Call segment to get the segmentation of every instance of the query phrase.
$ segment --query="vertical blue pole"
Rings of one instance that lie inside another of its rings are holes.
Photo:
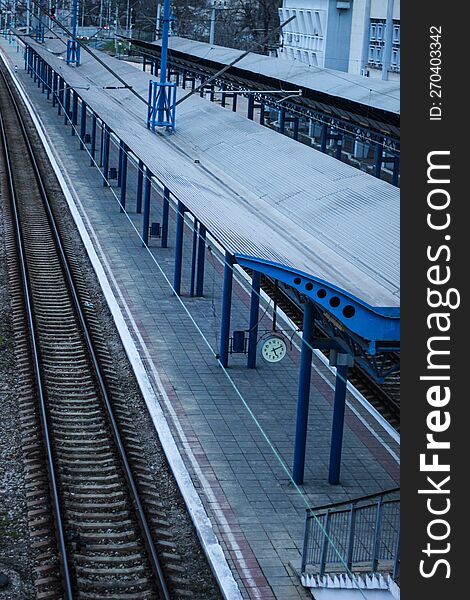
[[[221,333],[219,359],[223,367],[228,368],[228,356],[229,348],[230,328],[231,304],[232,298],[233,276],[233,271],[234,257],[227,250],[225,256],[224,279],[222,304],[221,327]]]
[[[226,95],[224,91],[226,88],[225,84],[222,84],[221,89],[223,90],[221,96],[221,106],[224,107],[225,107],[226,103]]]
[[[329,476],[328,482],[334,485],[339,484],[340,480],[341,459],[346,397],[347,385],[348,365],[338,365],[337,369],[335,385],[335,392],[332,429],[330,453]],[[338,357],[345,356],[338,353]]]
[[[72,114],[71,135],[75,137],[75,128],[77,124],[78,110],[78,97],[77,93],[73,90],[72,91]]]
[[[282,134],[286,133],[285,132],[285,118],[286,112],[284,107],[280,109],[279,113],[279,117],[278,132]]]
[[[54,70],[53,72],[52,70],[52,107],[55,107],[57,102],[57,86],[58,82],[57,75]]]
[[[120,212],[124,212],[126,204],[127,179],[127,173],[128,159],[127,148],[125,144],[121,140],[122,150],[122,155],[120,168],[121,174],[121,181],[120,208]]]
[[[90,152],[91,156],[90,161],[90,166],[93,166],[95,161],[96,145],[96,128],[97,122],[96,115],[93,111],[92,115],[91,134],[91,145]]]
[[[103,183],[103,187],[108,186],[109,168],[109,152],[110,136],[110,132],[107,126],[103,122],[102,126],[104,129],[104,133],[103,156],[103,176],[104,174]]]
[[[299,128],[299,117],[294,117],[293,137],[294,140],[298,140]]]
[[[258,331],[259,311],[260,287],[260,272],[256,271],[253,271],[252,276],[252,288],[250,308],[249,334],[247,367],[252,369],[256,367],[256,351]]]
[[[62,108],[64,104],[64,84],[63,80],[59,75],[58,77],[58,97],[59,95],[58,102],[58,115],[60,116],[62,112]]]
[[[168,44],[170,17],[170,0],[164,0],[162,26],[161,58],[160,65],[160,83],[164,85],[167,81],[167,64]],[[166,97],[167,99],[166,89],[162,86],[158,99],[158,121],[162,122],[165,118],[165,114],[164,110]]]
[[[254,116],[254,95],[249,93],[248,97],[248,101],[247,118],[251,120],[253,120]]]
[[[143,238],[142,246],[148,245],[149,227],[150,213],[151,191],[151,179],[152,175],[149,169],[145,166],[145,174],[144,197],[143,222],[142,231],[142,240]]]
[[[191,267],[190,286],[190,297],[194,297],[195,283],[196,275],[197,253],[198,229],[198,221],[194,218],[193,226],[192,253]]]
[[[70,107],[70,88],[64,81],[65,95],[64,119],[64,124],[67,125],[69,119]]]
[[[374,164],[374,176],[380,179],[382,166],[383,149],[382,145],[379,141],[378,143],[377,141],[375,149]]]
[[[100,134],[100,154],[99,167],[103,167],[104,147],[104,128],[105,126],[103,121],[101,121]]]
[[[179,200],[177,205],[176,224],[175,252],[174,273],[174,281],[173,285],[175,293],[179,296],[181,292],[182,261],[183,245],[184,215],[185,207]]]
[[[138,163],[137,172],[137,181],[136,204],[136,213],[140,214],[142,211],[142,202],[143,180],[143,172],[144,166],[142,160],[139,159]]]
[[[87,107],[86,103],[82,100],[81,106],[80,131],[80,149],[83,150],[84,148],[84,138],[86,134],[86,123],[87,111]]]
[[[323,123],[322,126],[321,136],[321,140],[320,151],[324,153],[326,153],[327,140],[328,134],[328,127],[327,123]]]
[[[232,98],[232,112],[236,112],[237,108],[237,95],[234,89],[234,92]]]
[[[306,449],[307,432],[309,405],[311,373],[312,352],[311,345],[313,340],[314,308],[312,304],[308,302],[304,304],[303,327],[298,393],[295,445],[294,452],[293,475],[293,479],[296,484],[301,485],[304,480],[305,457]]]
[[[265,123],[265,106],[263,102],[261,102],[259,118],[259,123],[262,125],[266,124]]]
[[[203,297],[204,276],[205,260],[206,238],[206,228],[201,222],[199,225],[198,251],[197,262],[196,294],[197,297]]]
[[[118,168],[117,187],[121,187],[122,175],[123,156],[124,152],[124,143],[121,139],[119,146]]]
[[[400,157],[396,156],[394,161],[393,172],[392,181],[392,185],[398,186],[399,181],[400,161]]]
[[[161,248],[168,248],[168,240],[169,218],[169,204],[170,192],[168,188],[164,186],[163,197],[162,224],[162,229]]]

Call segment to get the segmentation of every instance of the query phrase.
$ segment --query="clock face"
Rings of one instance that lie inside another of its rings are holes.
[[[265,340],[262,344],[261,349],[261,353],[264,359],[269,362],[274,363],[279,361],[283,359],[287,352],[287,347],[285,341],[281,337],[275,336],[271,336]]]

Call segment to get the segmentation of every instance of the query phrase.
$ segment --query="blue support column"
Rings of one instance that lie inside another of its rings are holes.
[[[234,257],[230,253],[226,251],[225,256],[224,277],[221,322],[221,334],[219,356],[220,363],[226,368],[228,367],[228,360],[230,333],[231,301],[232,302],[233,273]]]
[[[254,116],[254,97],[253,93],[248,95],[248,100],[247,117],[248,119],[253,120]]]
[[[104,147],[104,123],[105,122],[101,121],[100,134],[100,151],[99,168],[103,167]]]
[[[337,369],[335,385],[335,393],[333,415],[332,431],[330,453],[329,476],[329,483],[335,485],[339,484],[340,480],[341,457],[342,451],[343,434],[346,398],[347,384],[348,365],[338,364]],[[338,354],[338,360],[342,357],[347,358],[347,354]]]
[[[293,126],[293,138],[294,140],[298,140],[299,130],[299,117],[294,117]]]
[[[206,238],[206,227],[201,223],[199,223],[198,251],[197,262],[196,294],[197,297],[202,297],[203,295],[204,278],[205,260]]]
[[[247,367],[252,369],[256,367],[256,355],[258,331],[259,312],[260,286],[261,274],[257,271],[253,271],[252,276],[252,289],[250,307],[250,314],[248,344],[248,350]]]
[[[65,96],[64,117],[64,124],[67,125],[70,119],[70,87],[64,82]]]
[[[308,302],[304,304],[303,328],[298,393],[295,445],[294,449],[293,478],[294,482],[299,485],[303,484],[304,476],[306,446],[310,391],[311,373],[313,330],[314,322],[314,308],[312,304]]]
[[[328,127],[327,123],[323,123],[322,125],[321,138],[320,151],[324,153],[326,153],[327,142],[328,136]]]
[[[95,161],[96,145],[96,132],[97,120],[96,115],[93,111],[92,115],[91,132],[91,141],[90,156],[91,154],[90,161],[90,166],[94,166]]]
[[[84,144],[84,140],[86,133],[86,123],[87,111],[87,107],[86,103],[82,100],[81,104],[80,123],[80,148],[82,151],[85,147]]]
[[[373,173],[375,177],[380,178],[381,174],[382,166],[383,151],[383,147],[381,143],[377,141],[375,149],[374,164],[374,171]]]
[[[151,194],[151,180],[152,174],[146,166],[145,171],[144,198],[143,218],[142,235],[142,247],[148,245],[149,231],[150,210]]]
[[[121,165],[120,163],[121,179],[120,212],[124,212],[126,204],[127,179],[128,156],[127,149],[126,145],[121,141],[122,150]]]
[[[179,296],[181,292],[182,261],[183,249],[184,218],[185,206],[179,200],[177,205],[176,224],[175,250],[174,273],[174,279],[173,286],[175,293]]]
[[[264,103],[261,102],[260,108],[259,121],[260,124],[263,125],[265,124],[265,107]]]
[[[63,79],[59,76],[58,77],[58,115],[60,116],[64,107],[65,96],[64,91],[64,83]],[[65,108],[64,111],[65,113]]]
[[[162,229],[161,248],[168,248],[168,240],[169,218],[169,206],[170,192],[168,188],[164,186],[163,196],[162,219]]]
[[[122,176],[122,168],[123,162],[124,148],[125,146],[123,141],[121,139],[119,146],[118,170],[117,179],[117,186],[119,187],[121,186]]]
[[[279,112],[278,123],[278,132],[282,134],[286,133],[285,132],[285,122],[286,112],[284,107],[282,108],[281,108]]]
[[[221,88],[222,92],[221,97],[221,106],[224,107],[225,107],[226,103],[226,94],[224,91],[226,88],[225,84],[222,84]]]
[[[72,118],[71,135],[74,136],[75,134],[75,129],[77,124],[78,114],[78,97],[77,93],[73,90],[72,91]]]
[[[234,92],[232,96],[232,112],[236,112],[237,110],[237,94]]]
[[[54,70],[52,72],[52,107],[55,107],[57,102],[57,92],[58,82],[57,75]]]
[[[397,186],[398,186],[399,181],[400,165],[400,158],[398,155],[395,159],[393,168],[392,185]]]
[[[108,186],[109,168],[109,156],[110,136],[110,132],[107,126],[103,122],[102,126],[104,129],[103,136],[104,134],[103,145],[103,187]]]
[[[142,203],[143,181],[143,171],[144,167],[143,162],[139,159],[138,163],[137,172],[137,181],[136,204],[136,213],[140,214],[142,211]]]
[[[48,64],[46,67],[46,79],[47,83],[46,88],[47,97],[48,101],[50,99],[51,87],[51,69]]]
[[[194,297],[195,285],[196,275],[197,253],[198,229],[198,221],[194,217],[193,228],[192,251],[191,267],[190,286],[190,297]]]

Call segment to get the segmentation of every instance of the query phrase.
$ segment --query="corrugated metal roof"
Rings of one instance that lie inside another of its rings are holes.
[[[127,89],[111,90],[102,87],[116,84],[116,79],[88,55],[82,52],[82,65],[78,68],[71,67],[41,45],[27,41],[48,61],[88,104],[150,169],[166,185],[230,252],[249,255],[291,266],[328,281],[373,306],[390,307],[399,305],[399,190],[393,186],[194,95],[177,107],[177,131],[171,136],[152,133],[146,127],[146,106]],[[124,62],[100,53],[100,57],[143,96],[147,95],[149,75]]]
[[[236,63],[236,68],[291,84],[293,89],[302,87],[390,112],[396,114],[400,114],[400,83],[392,80],[386,81],[374,78],[368,78],[339,71],[307,65],[299,61],[289,60],[251,53]],[[213,61],[222,65],[227,65],[243,54],[243,51],[219,46],[212,46],[206,43],[173,36],[169,38],[169,49],[187,54],[201,59]],[[161,42],[157,41],[153,45],[160,46]]]

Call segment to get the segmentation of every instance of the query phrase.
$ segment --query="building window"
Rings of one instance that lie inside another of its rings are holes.
[[[369,57],[368,66],[379,69],[382,68],[385,44],[387,35],[386,28],[386,20],[372,19],[370,23]],[[393,21],[391,61],[390,66],[392,70],[400,71],[400,21]]]

